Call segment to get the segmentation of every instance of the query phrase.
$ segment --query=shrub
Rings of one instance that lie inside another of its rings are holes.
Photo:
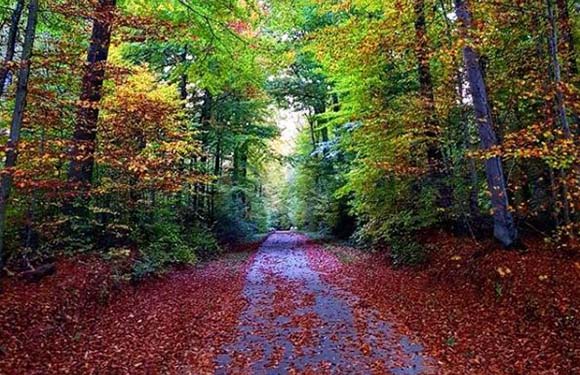
[[[140,249],[141,257],[135,264],[133,268],[133,279],[141,279],[155,273],[163,272],[168,266],[179,264],[195,264],[197,259],[194,247],[186,242],[181,232],[181,228],[175,223],[164,221],[160,221],[146,227],[141,237],[143,246]]]
[[[193,249],[198,258],[203,259],[207,259],[219,254],[223,252],[215,236],[208,230],[204,228],[197,228],[195,227],[188,231],[186,238],[187,242]]]
[[[394,266],[402,266],[406,265],[413,266],[421,264],[425,262],[427,258],[426,250],[424,246],[415,241],[409,236],[401,236],[396,238],[392,238],[390,244],[391,249],[390,254]]]

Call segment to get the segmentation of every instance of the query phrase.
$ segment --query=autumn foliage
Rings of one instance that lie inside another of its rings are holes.
[[[442,373],[573,373],[578,370],[578,263],[580,240],[580,77],[579,72],[580,8],[572,0],[269,0],[0,0],[0,283],[0,366],[38,373],[47,362],[51,371],[88,372],[92,367],[120,373],[159,371],[212,372],[223,349],[237,341],[236,324],[244,320],[253,302],[241,292],[255,260],[247,253],[232,263],[227,251],[275,230],[301,230],[316,238],[340,239],[344,245],[322,249],[294,233],[299,259],[306,253],[304,272],[323,275],[328,285],[346,291],[336,310],[355,310],[350,334],[362,328],[370,310],[401,324],[400,333],[424,342],[428,355],[440,362]],[[272,317],[316,303],[302,285],[273,274],[277,263],[268,263],[266,283],[274,288]],[[291,324],[304,335],[292,335],[293,346],[316,342],[315,327],[325,319],[309,314],[292,316]],[[240,371],[250,369],[259,353],[240,353],[227,366]],[[366,362],[379,352],[365,340],[353,344],[364,356],[365,369],[383,370]],[[282,348],[274,349],[272,367],[284,363]],[[86,359],[86,367],[66,356],[67,352]],[[181,340],[180,331],[191,333],[191,341]],[[255,305],[271,305],[256,297]]]

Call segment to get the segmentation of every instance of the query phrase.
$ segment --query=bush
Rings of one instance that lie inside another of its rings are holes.
[[[390,249],[390,256],[395,266],[414,266],[423,263],[427,260],[427,253],[425,248],[415,240],[416,233],[423,229],[427,225],[431,225],[432,221],[426,219],[426,215],[417,215],[416,210],[402,210],[395,214],[386,215],[379,220],[370,220],[359,228],[352,237],[359,246],[384,249],[387,244]]]
[[[220,254],[222,250],[217,240],[213,234],[208,230],[204,228],[192,228],[186,236],[187,243],[193,248],[198,258],[203,259],[207,259]]]
[[[424,263],[427,259],[426,249],[420,244],[412,239],[411,236],[403,236],[396,238],[392,238],[390,244],[391,249],[390,254],[394,266],[402,266],[406,265],[413,266]]]
[[[168,266],[179,264],[195,264],[197,259],[194,247],[186,242],[181,232],[181,228],[177,224],[170,222],[158,222],[154,224],[147,226],[144,233],[140,236],[142,241],[142,246],[140,251],[141,255],[140,259],[136,262],[133,268],[133,279],[141,279],[155,273],[163,272]]]

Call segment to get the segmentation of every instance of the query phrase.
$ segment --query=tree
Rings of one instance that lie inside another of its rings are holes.
[[[12,61],[14,56],[16,44],[17,40],[20,20],[24,6],[24,0],[18,0],[10,18],[10,23],[6,46],[5,58],[2,66],[0,66],[0,98],[4,94],[5,88],[7,84],[7,80],[9,71],[10,70],[9,65]]]
[[[429,57],[425,10],[425,0],[414,0],[415,24],[414,22],[416,38],[415,47],[415,52],[418,64],[418,72],[420,87],[420,96],[424,106],[424,114],[426,118],[425,123],[426,129],[425,133],[427,153],[427,160],[429,168],[429,176],[437,187],[439,195],[439,203],[441,207],[448,208],[451,204],[450,191],[443,180],[446,174],[441,146],[439,138],[440,137],[439,124],[436,111],[433,84],[429,63]]]
[[[99,114],[99,103],[102,97],[102,89],[106,71],[106,64],[108,57],[116,5],[116,0],[99,0],[96,6],[90,44],[87,54],[87,64],[83,79],[76,125],[72,140],[71,159],[68,175],[69,182],[84,195],[90,187],[92,179],[94,164],[95,145],[97,134],[97,126]]]
[[[468,6],[465,0],[455,0],[455,8],[459,23],[460,32],[466,43],[463,48],[463,57],[468,78],[473,105],[478,126],[482,150],[490,151],[493,155],[493,148],[499,145],[493,126],[493,121],[486,87],[479,57],[473,46],[470,45],[469,32],[472,25],[472,21]],[[497,156],[489,155],[485,164],[488,187],[490,193],[494,220],[494,236],[506,247],[514,245],[518,239],[518,234],[509,206],[508,196],[501,158]]]
[[[28,6],[28,17],[25,34],[21,59],[21,67],[18,73],[18,81],[14,108],[10,130],[9,140],[6,146],[6,155],[4,167],[0,181],[0,270],[3,270],[4,246],[4,237],[6,222],[6,212],[11,189],[14,170],[16,166],[18,155],[18,149],[25,112],[28,92],[28,85],[31,67],[31,60],[36,31],[39,5],[37,0],[31,0]]]

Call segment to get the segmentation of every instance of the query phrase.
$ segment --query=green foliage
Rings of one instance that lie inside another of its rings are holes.
[[[222,253],[223,251],[216,238],[215,234],[208,230],[207,229],[195,226],[196,227],[186,228],[184,229],[185,233],[184,237],[187,244],[194,249],[195,254],[198,259],[206,259],[214,257]]]
[[[161,272],[171,265],[184,264],[194,265],[197,261],[196,252],[196,248],[193,244],[187,243],[182,228],[178,225],[169,221],[159,221],[145,227],[140,235],[142,236],[142,243],[140,243],[140,257],[133,266],[133,279],[141,279],[152,274]],[[202,242],[201,245],[204,246],[208,244]]]
[[[404,235],[406,236],[393,237],[390,242],[390,255],[395,266],[413,266],[422,264],[427,260],[427,256],[425,247],[419,243],[415,241],[411,235]]]

